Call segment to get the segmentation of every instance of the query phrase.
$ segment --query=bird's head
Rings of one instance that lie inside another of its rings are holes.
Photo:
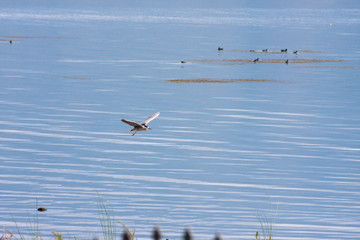
[[[147,130],[151,130],[152,129],[145,124],[143,124],[141,125],[145,128],[146,132]]]

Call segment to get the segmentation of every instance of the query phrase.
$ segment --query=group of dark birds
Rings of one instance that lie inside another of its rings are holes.
[[[280,52],[283,53],[287,53],[288,51],[288,49],[281,49]],[[259,58],[257,58],[252,61],[255,63],[259,61]],[[268,52],[268,49],[264,49],[260,52]],[[292,52],[294,53],[292,54],[297,54],[298,52],[298,50],[296,50]],[[288,65],[289,61],[287,58],[285,61],[286,65],[287,63]],[[250,50],[250,52],[257,52],[254,50]]]
[[[288,51],[288,49],[281,49],[280,52],[285,53],[289,52]],[[262,52],[268,52],[268,49],[264,49],[262,50],[260,51]],[[298,52],[298,50],[294,50],[293,53],[293,54],[297,54]],[[250,50],[250,52],[258,52],[255,50]]]
[[[282,52],[287,53],[288,51],[288,49],[281,49],[280,52]],[[221,47],[218,47],[218,51],[221,51],[225,49]],[[262,52],[268,52],[268,49],[264,49],[262,50],[261,51]],[[260,52],[260,51],[252,50],[248,50],[251,52]],[[298,53],[298,50],[294,50],[293,53],[296,54]]]
[[[288,49],[281,49],[280,52],[285,53],[289,52],[288,51]],[[255,63],[259,62],[260,59],[258,58],[256,58],[252,61]],[[218,51],[220,51],[225,50],[221,47],[218,47]],[[268,52],[268,49],[264,49],[260,52]],[[293,53],[293,54],[297,54],[298,52],[298,50],[294,50]],[[288,58],[285,62],[287,65],[289,62]],[[258,52],[255,50],[250,50],[250,52]]]
[[[253,50],[249,50],[249,51],[254,53],[257,52],[266,52],[264,53],[268,52],[268,49],[264,49],[260,51]],[[287,53],[288,51],[288,49],[281,49],[280,52],[283,53]],[[258,58],[256,58],[252,61],[255,63],[259,62],[260,59]],[[225,49],[219,46],[217,50],[219,51],[219,52],[224,50]],[[293,54],[297,54],[298,52],[298,50],[294,50],[293,53]],[[181,64],[183,64],[187,62],[183,60],[182,61],[181,59]],[[288,58],[286,61],[285,59],[285,63],[288,64],[289,62]]]

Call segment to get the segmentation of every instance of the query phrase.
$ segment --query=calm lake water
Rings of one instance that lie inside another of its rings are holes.
[[[0,225],[16,233],[14,217],[25,235],[38,205],[49,210],[39,214],[39,227],[45,237],[56,231],[89,239],[101,234],[97,205],[99,192],[116,216],[135,231],[138,239],[148,239],[154,226],[160,225],[165,238],[180,239],[185,227],[190,227],[196,239],[211,239],[217,231],[226,239],[252,239],[261,228],[257,218],[258,213],[268,215],[278,205],[273,239],[360,239],[360,10],[357,6],[316,9],[281,8],[165,8],[108,8],[15,7],[9,6],[0,8],[0,164],[2,168],[0,176]],[[159,110],[160,116],[150,124],[151,130],[131,136],[130,126],[120,122],[122,118],[140,122]]]

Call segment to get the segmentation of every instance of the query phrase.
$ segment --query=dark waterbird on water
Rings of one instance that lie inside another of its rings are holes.
[[[225,50],[221,47],[218,47],[218,51],[220,51]]]
[[[252,61],[255,63],[259,61],[259,58],[257,58]]]
[[[121,119],[121,121],[131,126],[133,126],[133,129],[130,130],[130,132],[132,131],[136,131],[131,135],[133,136],[139,131],[146,131],[150,129],[152,129],[147,126],[147,124],[159,116],[161,114],[158,112],[148,117],[147,119],[140,123],[138,123],[124,119]]]
[[[47,211],[47,209],[43,207],[41,207],[37,209],[37,211],[42,212]]]
[[[183,238],[185,240],[192,240],[192,235],[190,229],[186,229],[184,233]]]
[[[161,238],[161,233],[159,228],[158,227],[154,227],[156,228],[154,229],[152,237],[153,237],[153,240],[160,240]]]

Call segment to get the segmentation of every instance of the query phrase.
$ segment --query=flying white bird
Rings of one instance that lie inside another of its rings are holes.
[[[147,126],[147,124],[156,118],[160,115],[160,112],[158,112],[148,117],[147,119],[140,123],[140,124],[135,122],[124,119],[121,119],[121,121],[131,126],[133,126],[133,129],[130,130],[130,132],[132,131],[136,131],[131,135],[133,136],[139,131],[146,131],[150,129],[152,129]]]

